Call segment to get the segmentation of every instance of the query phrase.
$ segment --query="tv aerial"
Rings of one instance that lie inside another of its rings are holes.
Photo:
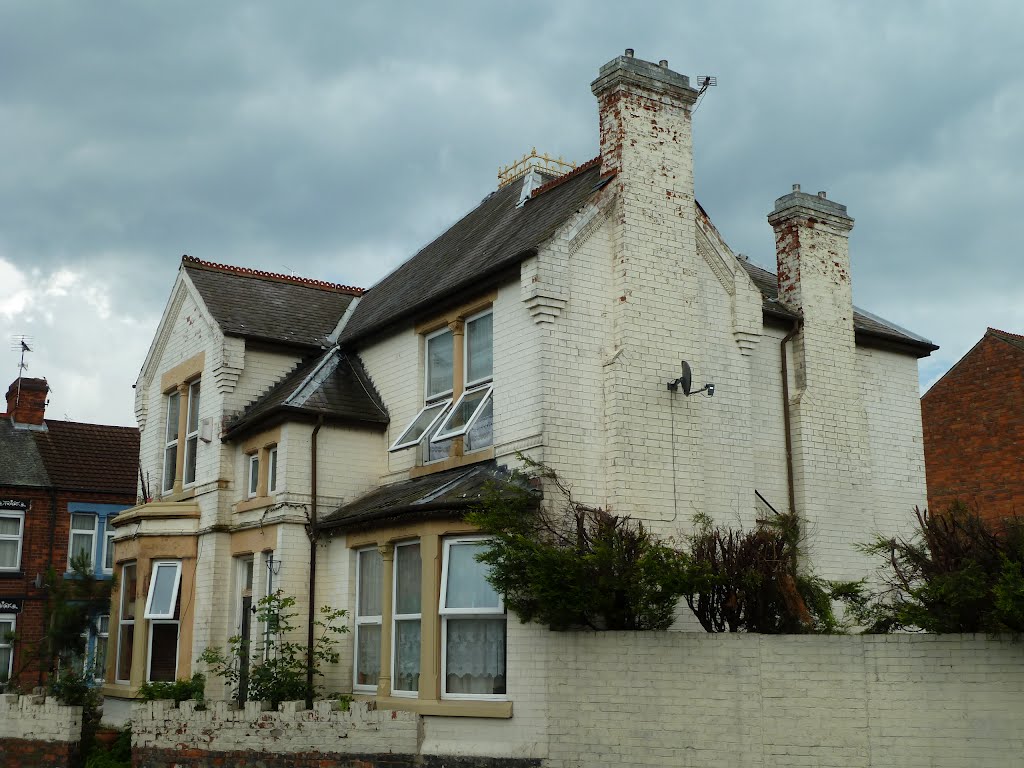
[[[699,105],[704,95],[709,88],[717,86],[717,76],[707,75],[701,75],[696,78],[698,86],[698,92],[692,112],[695,111]]]

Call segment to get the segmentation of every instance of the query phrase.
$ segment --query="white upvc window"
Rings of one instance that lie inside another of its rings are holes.
[[[440,594],[442,699],[504,699],[506,692],[506,615],[502,599],[486,579],[488,568],[475,557],[486,549],[486,537],[471,536],[446,539],[444,543]]]
[[[195,483],[196,479],[197,449],[198,451],[200,425],[199,420],[200,394],[200,381],[196,380],[189,385],[188,394],[188,412],[185,441],[184,472],[183,485],[189,485]]]
[[[173,490],[176,476],[179,427],[180,394],[176,391],[172,391],[165,397],[166,405],[165,441],[164,455],[163,478],[162,488],[165,492]]]
[[[121,570],[119,616],[115,678],[118,683],[129,683],[130,679],[133,656],[136,611],[135,606],[135,598],[137,587],[137,564],[133,562],[124,565]]]
[[[451,395],[453,389],[454,367],[454,338],[451,330],[446,328],[427,335],[425,339],[425,401],[430,402]]]
[[[95,680],[101,682],[105,677],[106,662],[109,639],[109,627],[110,615],[99,615],[96,620],[96,641],[93,660],[93,675]]]
[[[22,552],[24,525],[24,513],[19,511],[5,511],[0,514],[0,571],[18,571],[20,567],[20,560]]]
[[[278,453],[277,445],[270,447],[267,453],[267,462],[268,482],[267,491],[269,495],[277,491],[277,475]]]
[[[355,638],[354,690],[371,693],[376,691],[381,667],[382,588],[382,557],[377,547],[357,550]]]
[[[493,379],[493,314],[490,309],[468,318],[465,323],[464,344],[464,385],[466,389],[476,387]]]
[[[174,618],[181,576],[181,561],[174,560],[153,561],[150,585],[144,615],[144,619],[166,620]]]
[[[176,560],[152,561],[150,584],[144,615],[149,621],[146,680],[169,682],[176,680],[179,633],[178,606],[181,571],[181,561]]]
[[[68,553],[68,570],[71,570],[73,559],[85,555],[88,560],[90,568],[95,569],[96,563],[96,545],[98,534],[98,516],[94,514],[82,513],[71,513],[71,519],[69,544]]]
[[[396,543],[394,553],[392,652],[392,693],[397,696],[417,697],[419,688],[421,639],[422,568],[419,541]]]
[[[254,453],[247,456],[247,497],[252,498],[257,496],[259,485],[259,453]]]
[[[0,614],[0,683],[8,681],[13,672],[13,641],[12,637],[16,628],[16,614]]]

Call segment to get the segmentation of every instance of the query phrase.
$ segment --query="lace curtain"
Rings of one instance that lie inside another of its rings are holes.
[[[395,665],[393,685],[396,690],[409,691],[416,691],[419,687],[421,627],[420,620],[405,620],[395,622]]]
[[[380,672],[380,661],[381,627],[377,625],[359,625],[357,629],[356,682],[360,685],[376,685],[378,681]]]
[[[446,689],[448,693],[505,694],[505,640],[506,620],[502,618],[448,618],[446,624]]]

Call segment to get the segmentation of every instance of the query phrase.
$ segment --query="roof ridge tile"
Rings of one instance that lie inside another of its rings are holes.
[[[274,273],[250,268],[206,261],[186,255],[182,256],[181,264],[207,270],[270,281],[303,286],[339,293],[346,293],[356,296],[362,296],[366,289],[354,286],[339,284],[321,280]]]
[[[580,165],[574,169],[562,175],[557,177],[535,189],[530,196],[531,200],[584,172],[592,168],[600,165],[601,157],[600,155]]]

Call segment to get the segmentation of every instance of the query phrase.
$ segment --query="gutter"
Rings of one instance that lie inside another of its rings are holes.
[[[802,320],[795,320],[791,331],[781,340],[780,345],[782,388],[783,410],[785,441],[788,499],[791,514],[796,514],[795,493],[792,444],[790,402],[788,376],[787,345],[800,331],[802,324]]]

